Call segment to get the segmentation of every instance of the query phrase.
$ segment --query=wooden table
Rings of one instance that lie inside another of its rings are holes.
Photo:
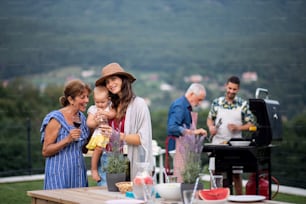
[[[89,187],[85,188],[73,188],[69,189],[51,190],[42,190],[28,191],[26,194],[32,198],[31,204],[102,204],[107,202],[105,201],[120,199],[127,199],[124,194],[119,193],[121,192],[110,192],[104,187]],[[153,203],[160,204],[182,204],[182,202],[168,202],[160,198]],[[273,204],[278,203],[285,203],[268,200],[262,202],[256,202],[256,204],[260,204],[269,203]],[[235,203],[233,202],[227,202],[230,203]],[[247,203],[250,204],[252,203]]]
[[[89,204],[104,203],[109,200],[122,199],[126,198],[125,195],[118,192],[110,192],[104,187],[100,187],[96,186],[98,187],[76,188],[65,189],[55,190],[43,190],[27,191],[27,195],[32,197],[32,204],[69,204]]]

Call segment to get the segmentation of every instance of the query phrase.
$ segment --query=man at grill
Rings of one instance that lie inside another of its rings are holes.
[[[254,123],[254,117],[251,111],[250,111],[248,102],[237,96],[240,88],[240,79],[236,76],[232,76],[228,78],[225,87],[226,89],[225,96],[222,96],[213,100],[207,119],[207,126],[212,137],[212,144],[226,144],[230,139],[235,138],[242,138],[242,131],[247,131]],[[234,173],[233,178],[234,186],[236,195],[242,195],[242,178],[240,173]],[[214,158],[210,158],[209,170],[214,171]]]

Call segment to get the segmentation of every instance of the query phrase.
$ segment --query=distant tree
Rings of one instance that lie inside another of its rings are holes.
[[[303,113],[302,113],[298,115],[294,118],[293,119],[292,121],[293,127],[294,132],[297,137],[297,138],[302,140],[303,138],[303,142],[306,138],[306,112],[305,112]]]

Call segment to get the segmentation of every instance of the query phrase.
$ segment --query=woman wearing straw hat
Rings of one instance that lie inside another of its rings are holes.
[[[102,74],[95,84],[96,86],[103,85],[109,90],[113,107],[116,111],[116,116],[112,123],[113,128],[120,129],[120,140],[127,145],[127,154],[130,161],[130,175],[132,180],[135,176],[136,172],[136,162],[149,162],[151,169],[153,169],[152,148],[152,135],[151,118],[149,109],[144,99],[134,94],[132,88],[132,84],[136,79],[133,75],[127,72],[117,63],[111,63],[102,68]],[[108,126],[109,127],[103,127],[104,131],[111,131],[112,127]]]

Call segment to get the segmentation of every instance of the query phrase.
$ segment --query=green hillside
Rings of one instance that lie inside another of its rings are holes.
[[[306,166],[303,162],[305,156],[306,118],[306,82],[305,78],[306,72],[306,0],[171,0],[166,1],[156,0],[152,1],[138,0],[46,0],[42,1],[28,0],[0,0],[0,82],[4,85],[0,87],[0,121],[3,127],[0,132],[1,157],[0,162],[0,176],[22,174],[28,169],[33,172],[41,172],[43,165],[39,140],[39,129],[43,116],[49,111],[58,107],[58,98],[64,83],[67,79],[77,77],[93,84],[99,76],[102,66],[114,61],[118,62],[137,77],[134,87],[137,94],[150,100],[154,137],[163,147],[164,143],[167,110],[172,100],[182,94],[190,82],[189,77],[193,75],[203,76],[201,81],[207,88],[207,102],[222,94],[225,79],[232,74],[242,77],[243,73],[248,71],[257,73],[259,80],[251,82],[242,81],[241,95],[247,98],[253,97],[257,87],[268,88],[270,98],[280,101],[281,112],[284,117],[283,140],[273,152],[272,174],[280,180],[281,184],[305,187],[305,176]],[[207,110],[202,109],[200,113],[199,124],[205,124]],[[174,87],[172,91],[163,91],[159,88],[164,84]],[[92,75],[85,77],[81,71],[93,71]]]
[[[180,89],[186,89],[187,83],[181,83],[185,75],[200,74],[206,78],[205,84],[217,84],[222,85],[226,77],[231,74],[241,75],[245,71],[256,71],[260,80],[250,85],[243,85],[243,89],[250,94],[254,94],[256,87],[266,87],[272,95],[284,105],[284,115],[290,118],[305,108],[306,97],[303,91],[306,83],[303,77],[306,71],[305,63],[306,29],[305,1],[301,0],[260,0],[256,1],[248,0],[194,0],[190,1],[178,0],[174,1],[112,0],[101,1],[97,0],[86,1],[78,0],[45,1],[23,0],[2,0],[0,4],[0,80],[9,79],[19,76],[43,73],[69,66],[75,65],[85,69],[95,66],[100,67],[115,60],[126,68],[138,73],[153,72],[159,72],[159,79]],[[209,88],[209,101],[221,92]],[[149,91],[140,90],[141,94]],[[97,73],[101,68],[96,68]]]

